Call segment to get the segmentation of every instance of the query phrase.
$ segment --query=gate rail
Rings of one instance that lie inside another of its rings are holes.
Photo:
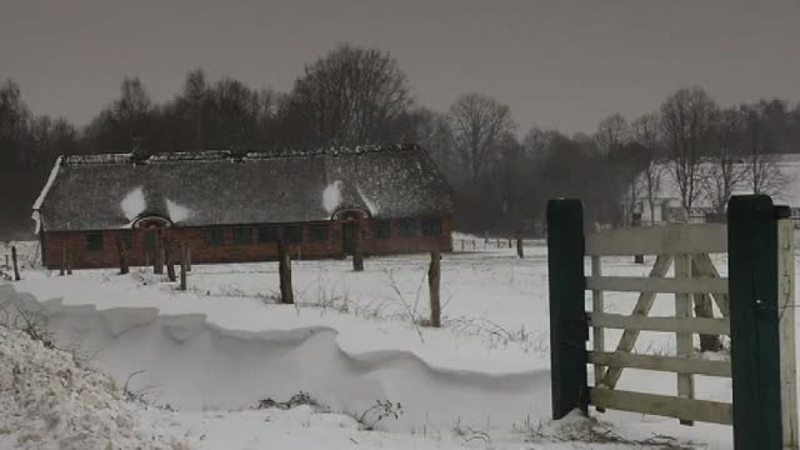
[[[576,407],[587,413],[590,403],[599,411],[614,409],[679,418],[684,425],[699,421],[733,425],[735,449],[798,449],[794,328],[794,264],[793,225],[786,208],[774,207],[769,196],[734,196],[728,207],[728,224],[681,225],[618,229],[584,234],[582,204],[577,200],[551,200],[548,205],[548,259],[550,298],[552,392],[553,418],[559,419]],[[677,395],[661,395],[616,389],[622,372],[625,368],[676,373]],[[605,256],[657,255],[654,266],[647,277],[603,276],[602,263]],[[694,375],[733,378],[733,403],[694,399]],[[677,350],[674,356],[632,354],[640,331],[668,332],[676,335]],[[713,361],[694,357],[694,334],[699,334],[702,341],[722,334],[731,336],[731,361]],[[605,313],[603,293],[607,291],[640,293],[631,315]],[[648,317],[658,293],[674,294],[675,316]],[[728,253],[729,279],[721,278],[709,255],[713,253]],[[621,339],[612,352],[606,349],[605,329],[624,329]],[[585,290],[591,291],[592,312],[585,312]],[[593,365],[595,384],[588,386],[587,364]],[[584,275],[584,257],[591,257],[591,275]],[[592,331],[592,350],[586,350],[590,327]],[[713,317],[712,300],[723,317]],[[665,277],[673,265],[674,277]],[[693,302],[699,316],[692,315]]]

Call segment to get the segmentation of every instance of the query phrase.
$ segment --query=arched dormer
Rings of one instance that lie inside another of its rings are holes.
[[[163,228],[172,227],[172,222],[167,218],[159,215],[151,214],[141,214],[133,223],[133,228],[138,229],[146,229]]]

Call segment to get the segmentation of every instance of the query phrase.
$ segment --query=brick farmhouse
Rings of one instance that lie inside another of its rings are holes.
[[[148,156],[129,154],[83,155],[60,157],[33,209],[45,267],[54,269],[66,264],[74,268],[113,267],[119,265],[119,248],[124,247],[128,265],[149,265],[163,246],[172,263],[177,260],[181,244],[189,247],[193,264],[277,260],[279,241],[288,242],[293,257],[305,259],[343,257],[357,250],[368,256],[429,251],[437,247],[442,251],[452,251],[453,203],[451,191],[425,150],[413,145],[398,145],[264,153],[234,153],[226,151],[157,154]]]

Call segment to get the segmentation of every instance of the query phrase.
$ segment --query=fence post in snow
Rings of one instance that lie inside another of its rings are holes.
[[[357,272],[363,271],[364,267],[364,262],[363,253],[361,249],[361,230],[360,223],[356,222],[354,234],[353,245],[354,246],[352,258],[353,266],[353,270]]]
[[[554,420],[561,419],[572,410],[577,408],[587,414],[589,399],[587,376],[587,359],[586,342],[589,336],[587,318],[585,311],[584,244],[582,203],[575,199],[549,200],[547,207],[547,222],[548,270],[550,322],[552,411]]]
[[[431,322],[431,326],[437,328],[441,327],[441,316],[440,293],[440,267],[441,255],[437,246],[431,253],[431,260],[428,273],[428,278],[430,302]]]
[[[5,268],[6,270],[10,269],[9,256],[7,253],[5,256]]]
[[[68,251],[66,254],[66,267],[67,275],[72,275],[72,265],[73,261],[72,260],[72,253]]]
[[[187,288],[187,278],[188,254],[188,247],[185,242],[181,242],[180,263],[180,284],[179,289],[184,292]]]
[[[733,382],[733,409],[734,445],[737,450],[773,450],[798,448],[794,335],[794,312],[793,231],[787,218],[788,208],[775,208],[770,197],[762,195],[733,196],[728,205],[729,296],[730,302],[731,358]]]
[[[279,275],[280,281],[281,301],[285,304],[294,304],[291,274],[291,255],[288,243],[283,239],[279,244]]]
[[[642,213],[633,213],[631,221],[631,227],[642,227]],[[644,255],[638,254],[634,256],[634,263],[639,264],[644,264]]]
[[[154,262],[153,260],[154,268],[154,274],[163,274],[163,254],[161,238],[161,233],[159,229],[156,233],[154,247]]]
[[[191,248],[192,247],[187,244],[186,245],[186,269],[187,273],[192,271],[191,254]]]
[[[170,242],[165,235],[163,242],[163,246],[164,262],[166,266],[167,273],[169,282],[173,282],[177,281],[174,265],[174,261],[170,250]]]
[[[520,259],[524,258],[524,253],[523,240],[521,236],[518,236],[516,243],[517,245],[517,254]]]
[[[12,249],[12,260],[14,272],[14,281],[20,281],[21,279],[18,267],[18,262],[17,251],[15,246],[12,246],[11,251]]]
[[[62,245],[61,258],[61,264],[59,276],[64,276],[66,273],[67,260],[66,251],[66,245],[64,244]]]
[[[126,254],[126,250],[123,243],[121,238],[117,235],[115,242],[117,249],[118,256],[120,268],[120,274],[123,275],[129,273],[129,269]]]

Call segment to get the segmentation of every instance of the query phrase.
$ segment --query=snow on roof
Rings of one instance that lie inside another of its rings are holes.
[[[341,194],[341,180],[336,180],[327,186],[322,193],[322,202],[323,206],[328,213],[331,214],[337,209],[341,202],[342,195]]]
[[[32,217],[35,222],[35,234],[39,233],[41,229],[41,220],[40,209],[55,180],[63,161],[63,156],[59,156],[56,160],[48,179],[44,187],[37,198],[33,206],[33,213]]]
[[[362,209],[382,218],[436,216],[451,215],[454,208],[450,189],[426,152],[417,146],[373,146],[302,151],[284,150],[272,153],[235,154],[225,151],[159,154],[142,159],[129,154],[83,155],[64,158],[39,206],[43,225],[48,230],[77,230],[116,229],[130,226],[134,218],[144,214],[164,217],[185,226],[300,222],[329,220],[336,209]]]

